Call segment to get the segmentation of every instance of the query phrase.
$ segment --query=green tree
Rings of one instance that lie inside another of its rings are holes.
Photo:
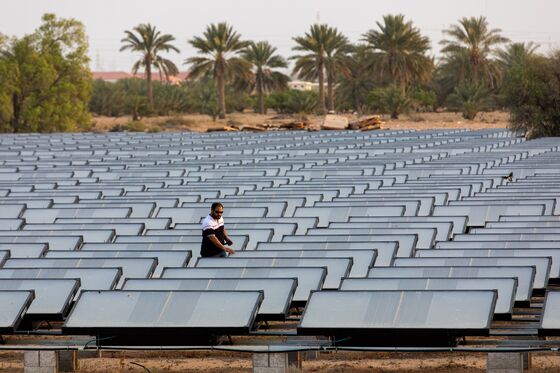
[[[264,94],[276,89],[285,89],[290,78],[282,73],[273,69],[286,68],[287,64],[284,58],[276,54],[276,48],[272,47],[268,42],[263,41],[257,43],[251,42],[246,49],[242,51],[241,55],[252,67],[253,73],[249,82],[250,91],[257,91],[259,114],[265,114]]]
[[[484,80],[488,86],[494,88],[501,77],[500,70],[492,58],[496,55],[497,47],[501,44],[508,42],[508,39],[502,36],[500,29],[490,29],[487,21],[485,17],[480,17],[461,18],[458,25],[453,25],[443,33],[450,39],[445,39],[440,42],[443,46],[442,51],[450,60],[456,62],[460,60],[462,66],[467,61],[469,66],[468,75],[465,74],[468,82],[475,83],[480,79]]]
[[[294,72],[300,79],[311,80],[313,81],[318,80],[319,85],[318,106],[319,114],[326,114],[326,109],[324,84],[325,86],[325,70],[327,63],[327,52],[328,44],[332,42],[328,39],[332,37],[332,32],[329,26],[325,24],[313,24],[308,32],[303,36],[296,37],[293,39],[297,44],[292,50],[306,53],[304,54],[292,56],[290,59],[295,60]]]
[[[527,43],[512,43],[508,45],[505,49],[497,52],[498,61],[501,66],[503,70],[507,71],[513,67],[519,65],[523,65],[530,62],[530,60],[536,56],[536,52],[538,45],[531,42]]]
[[[367,45],[358,45],[353,47],[353,51],[347,60],[346,66],[346,70],[340,75],[336,89],[336,94],[341,100],[341,106],[352,109],[360,113],[366,110],[368,93],[375,87],[375,81],[368,66],[370,65],[373,57],[373,53]]]
[[[153,107],[154,101],[153,95],[152,74],[152,68],[159,70],[160,74],[164,74],[167,80],[169,76],[177,75],[178,71],[177,66],[170,60],[162,57],[161,53],[173,51],[178,53],[180,50],[171,44],[175,39],[171,34],[161,34],[155,27],[149,24],[141,24],[133,28],[133,31],[125,30],[126,37],[120,40],[124,44],[120,49],[120,51],[128,50],[141,53],[141,58],[135,62],[132,68],[133,75],[143,66],[145,72],[148,100],[151,107]]]
[[[449,108],[453,110],[461,111],[464,119],[473,120],[478,112],[488,110],[490,107],[492,101],[491,92],[482,83],[478,82],[479,83],[466,83],[456,87],[454,92],[448,97]]]
[[[327,89],[328,107],[329,111],[335,111],[335,91],[334,87],[339,76],[349,73],[348,65],[349,63],[349,56],[348,56],[352,49],[352,47],[347,37],[342,34],[335,28],[329,27],[328,30],[329,33],[325,47],[326,58],[325,67],[327,78]]]
[[[225,87],[226,81],[240,76],[248,78],[250,71],[250,64],[239,56],[240,52],[247,47],[250,43],[241,40],[241,35],[234,31],[233,27],[225,23],[220,23],[216,24],[210,24],[206,29],[202,37],[195,37],[188,42],[199,51],[197,52],[202,56],[189,57],[185,62],[191,65],[190,71],[190,75],[193,80],[206,75],[210,75],[217,84],[219,115],[221,119],[225,118],[226,108],[226,96]]]
[[[415,81],[427,81],[431,76],[434,64],[432,58],[426,54],[430,49],[430,39],[421,35],[419,30],[410,21],[406,23],[403,15],[385,15],[382,22],[377,22],[378,30],[371,30],[363,35],[363,40],[368,43],[374,54],[372,61],[372,67],[381,80],[387,74],[393,87],[399,87],[403,93]]]
[[[0,94],[2,105],[1,125],[4,130],[16,132],[37,132],[73,131],[83,128],[89,124],[90,118],[87,105],[89,99],[91,84],[91,74],[89,70],[87,52],[88,46],[84,26],[74,19],[58,19],[54,14],[45,14],[42,18],[42,24],[34,33],[18,39],[14,38],[5,43],[0,55]],[[9,101],[9,107],[5,107],[7,97]]]
[[[560,136],[560,51],[556,51],[548,58],[537,55],[530,57],[522,64],[516,64],[512,66],[504,83],[504,90],[505,102],[510,112],[510,129],[518,131],[525,131],[528,138],[535,138],[545,136]]]

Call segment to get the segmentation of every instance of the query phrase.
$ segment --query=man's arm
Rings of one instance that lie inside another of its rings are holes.
[[[229,237],[227,233],[227,231],[224,225],[223,229],[224,237],[226,242],[230,247],[233,243],[233,242]]]
[[[219,241],[215,235],[210,235],[208,237],[213,244],[217,247],[229,254],[235,254],[235,252],[232,248],[225,246],[220,242]]]

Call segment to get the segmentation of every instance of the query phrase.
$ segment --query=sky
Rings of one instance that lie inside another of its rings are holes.
[[[386,14],[402,14],[432,40],[432,55],[438,57],[439,42],[443,37],[443,31],[463,17],[486,15],[492,28],[502,28],[502,34],[515,42],[536,42],[543,53],[560,48],[560,28],[557,17],[560,12],[560,0],[412,0],[285,0],[276,1],[264,0],[213,0],[207,1],[171,0],[0,0],[0,33],[19,37],[32,32],[40,25],[41,16],[45,13],[53,13],[60,17],[76,19],[84,23],[89,38],[91,67],[95,71],[129,71],[138,56],[128,51],[119,53],[124,32],[141,23],[152,23],[163,33],[171,34],[176,38],[175,45],[182,52],[165,56],[176,63],[182,72],[189,68],[182,63],[197,52],[187,43],[192,37],[201,35],[208,24],[227,21],[247,40],[266,40],[278,49],[278,53],[285,57],[292,56],[293,37],[303,35],[312,23],[321,22],[336,27],[353,42],[358,42],[366,31],[377,27],[376,23]]]

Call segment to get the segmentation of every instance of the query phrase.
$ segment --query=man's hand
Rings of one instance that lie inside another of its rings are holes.
[[[228,247],[224,247],[224,251],[229,254],[231,255],[235,254],[235,252],[232,248]]]
[[[227,238],[225,240],[228,246],[229,246],[233,245],[233,241],[231,239]]]

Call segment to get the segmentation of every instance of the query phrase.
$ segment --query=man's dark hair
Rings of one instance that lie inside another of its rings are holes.
[[[218,207],[222,207],[223,209],[223,205],[221,203],[217,202],[213,203],[211,206],[211,210],[213,211]]]

